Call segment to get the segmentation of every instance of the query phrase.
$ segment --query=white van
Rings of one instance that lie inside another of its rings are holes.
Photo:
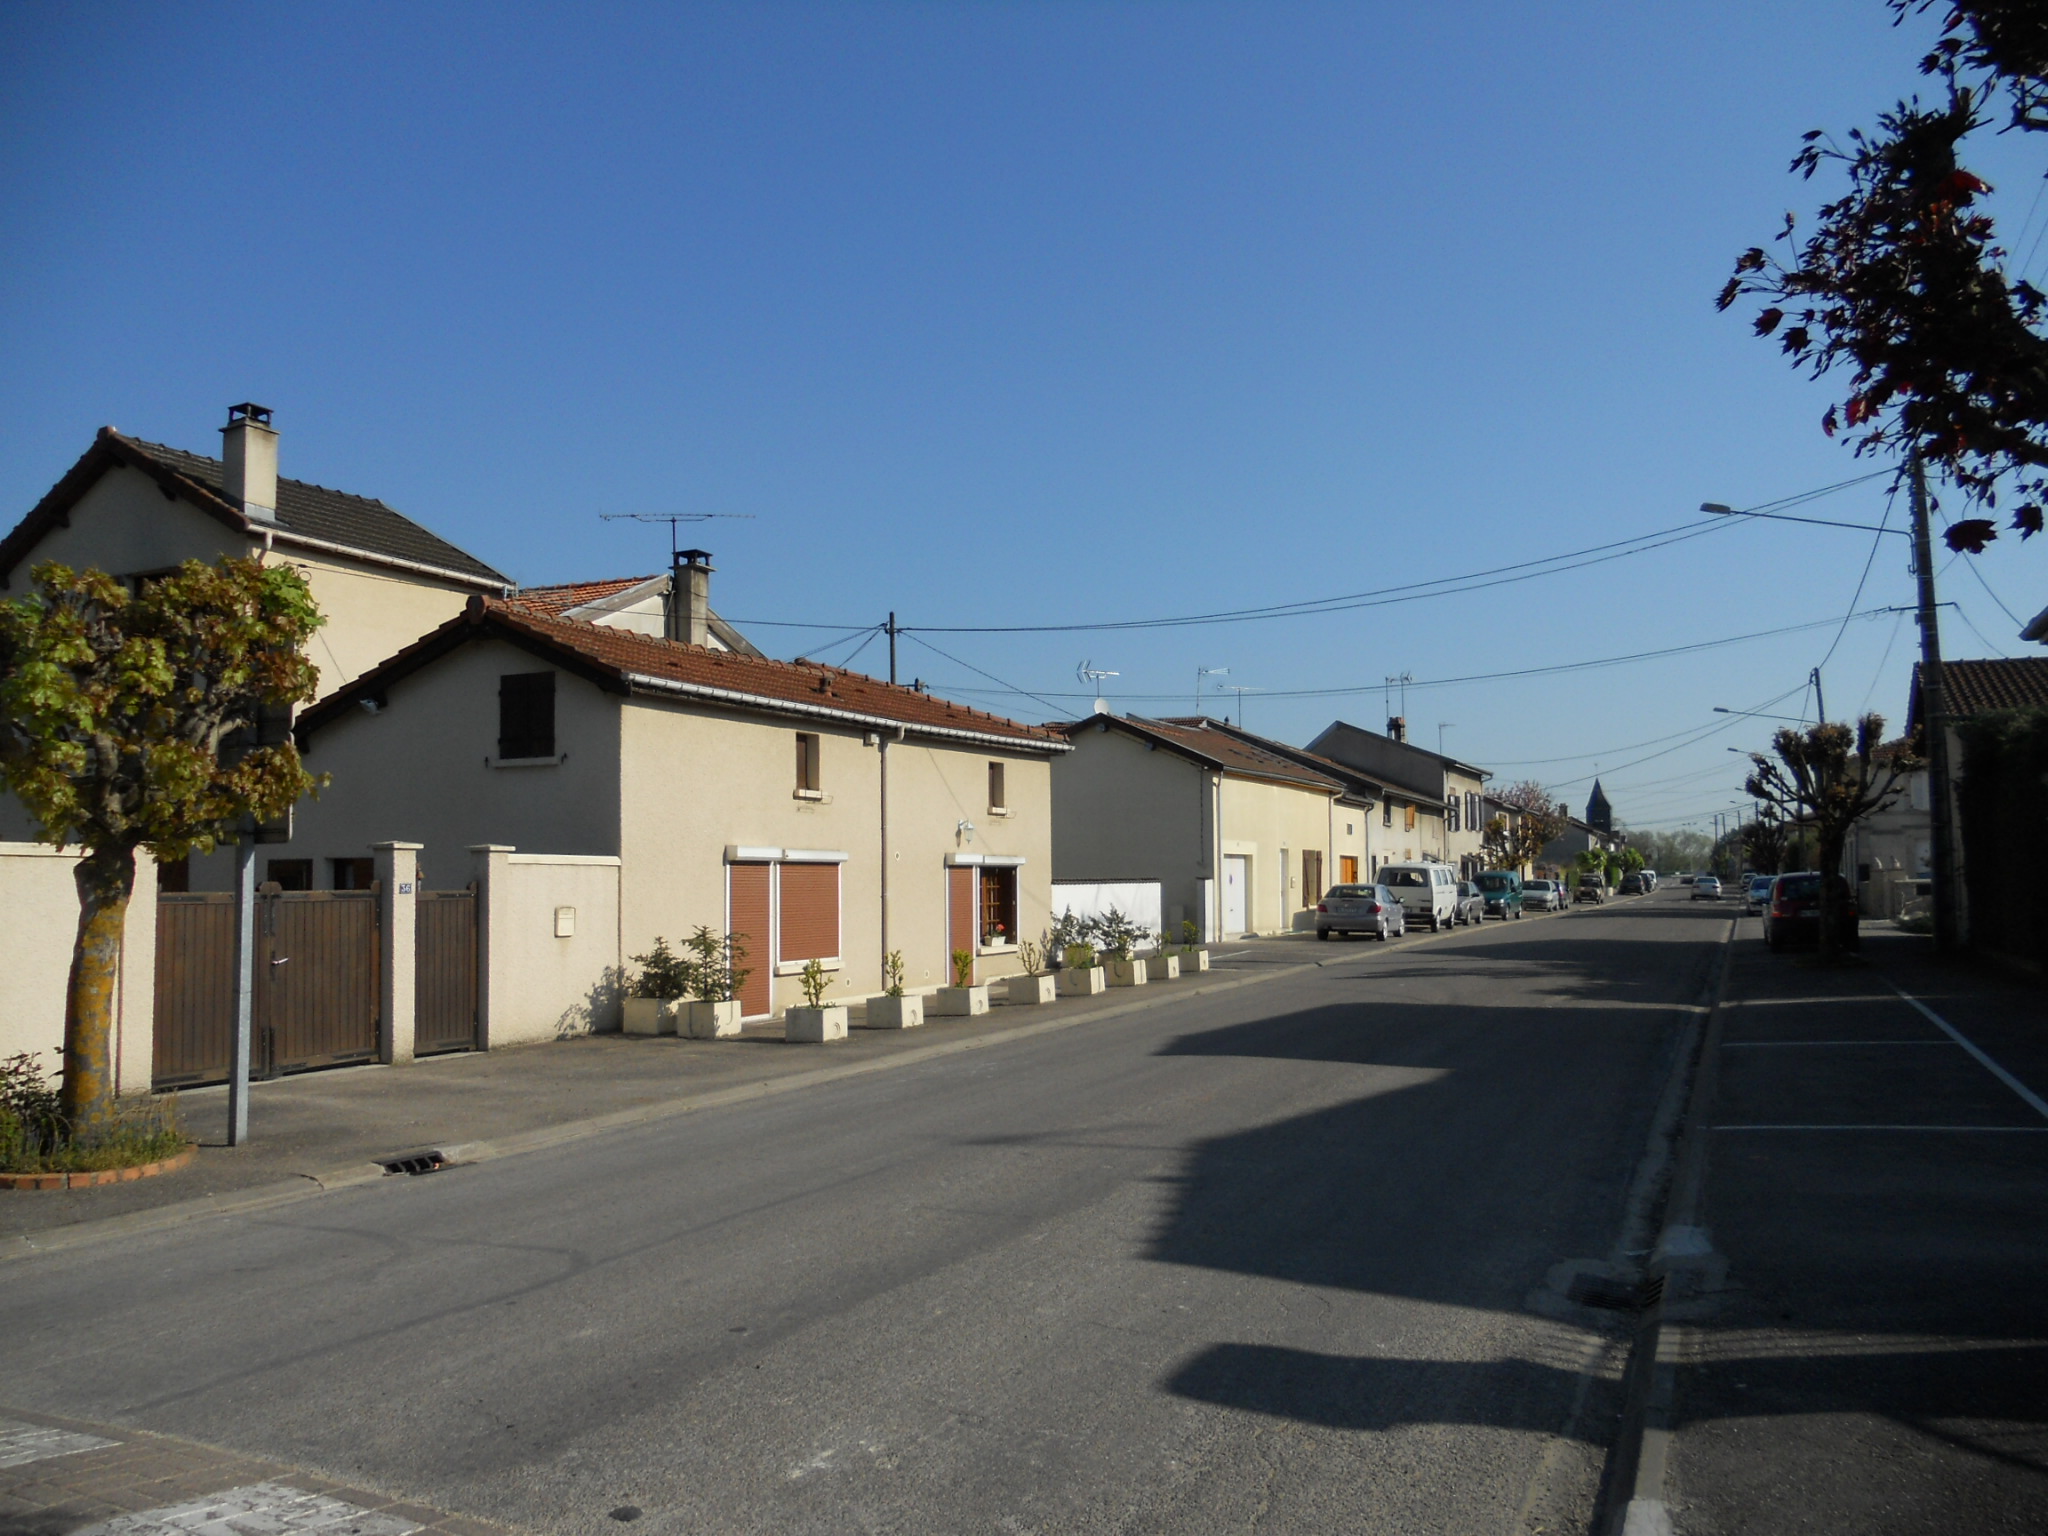
[[[1383,864],[1376,878],[1401,902],[1407,923],[1427,923],[1434,932],[1455,925],[1457,911],[1457,892],[1454,872],[1449,865],[1427,862]]]

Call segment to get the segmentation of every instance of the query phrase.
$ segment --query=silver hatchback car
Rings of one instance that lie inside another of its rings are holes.
[[[1332,933],[1369,933],[1381,940],[1405,934],[1405,910],[1389,889],[1380,885],[1353,885],[1332,886],[1317,905],[1316,932],[1318,940],[1328,940]]]

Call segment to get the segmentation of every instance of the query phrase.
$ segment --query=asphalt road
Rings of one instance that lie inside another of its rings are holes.
[[[1544,1291],[1555,1265],[1613,1254],[1677,1045],[1727,921],[1677,893],[1565,917],[1493,926],[1414,946],[1300,945],[1299,958],[1338,962],[1306,975],[577,1144],[10,1266],[0,1298],[0,1405],[177,1434],[539,1531],[608,1531],[719,1532],[1553,1531],[1585,1528],[1613,1420],[1619,1325]]]

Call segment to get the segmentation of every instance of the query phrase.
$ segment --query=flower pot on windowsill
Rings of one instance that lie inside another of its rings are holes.
[[[1108,984],[1113,987],[1129,987],[1146,985],[1149,979],[1148,966],[1145,960],[1135,958],[1123,959],[1112,957],[1105,962],[1104,968],[1108,976]]]
[[[785,1017],[785,1040],[796,1043],[822,1043],[846,1039],[848,1035],[848,1006],[843,1004],[828,1004],[817,1007],[793,1007],[787,1010]]]
[[[1051,973],[1011,975],[1005,982],[1005,1001],[1012,1005],[1034,1005],[1052,1003],[1057,993],[1056,977]]]
[[[1106,973],[1101,966],[1090,966],[1083,968],[1067,968],[1060,971],[1057,977],[1057,993],[1066,996],[1091,996],[1105,991],[1108,984]]]
[[[680,999],[628,997],[623,1000],[622,1030],[625,1034],[643,1036],[673,1035],[677,1033],[678,1017],[682,1004]]]
[[[1147,957],[1146,963],[1151,981],[1161,981],[1179,978],[1181,967],[1181,958],[1178,954],[1163,952]]]
[[[867,1005],[867,1026],[871,1028],[890,1029],[905,1029],[921,1026],[924,1021],[925,998],[917,995],[885,996],[870,999]]]
[[[688,1004],[685,1013],[685,1028],[689,1038],[698,1039],[730,1038],[739,1036],[742,1031],[742,1005],[737,998],[715,1002],[693,1001]]]
[[[988,985],[983,984],[967,987],[941,987],[928,1001],[926,1011],[933,1016],[976,1016],[986,1014],[990,1006]]]

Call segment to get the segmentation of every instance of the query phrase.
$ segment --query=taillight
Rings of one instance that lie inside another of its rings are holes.
[[[1329,909],[1326,903],[1318,902],[1316,909],[1319,913],[1327,913]]]

